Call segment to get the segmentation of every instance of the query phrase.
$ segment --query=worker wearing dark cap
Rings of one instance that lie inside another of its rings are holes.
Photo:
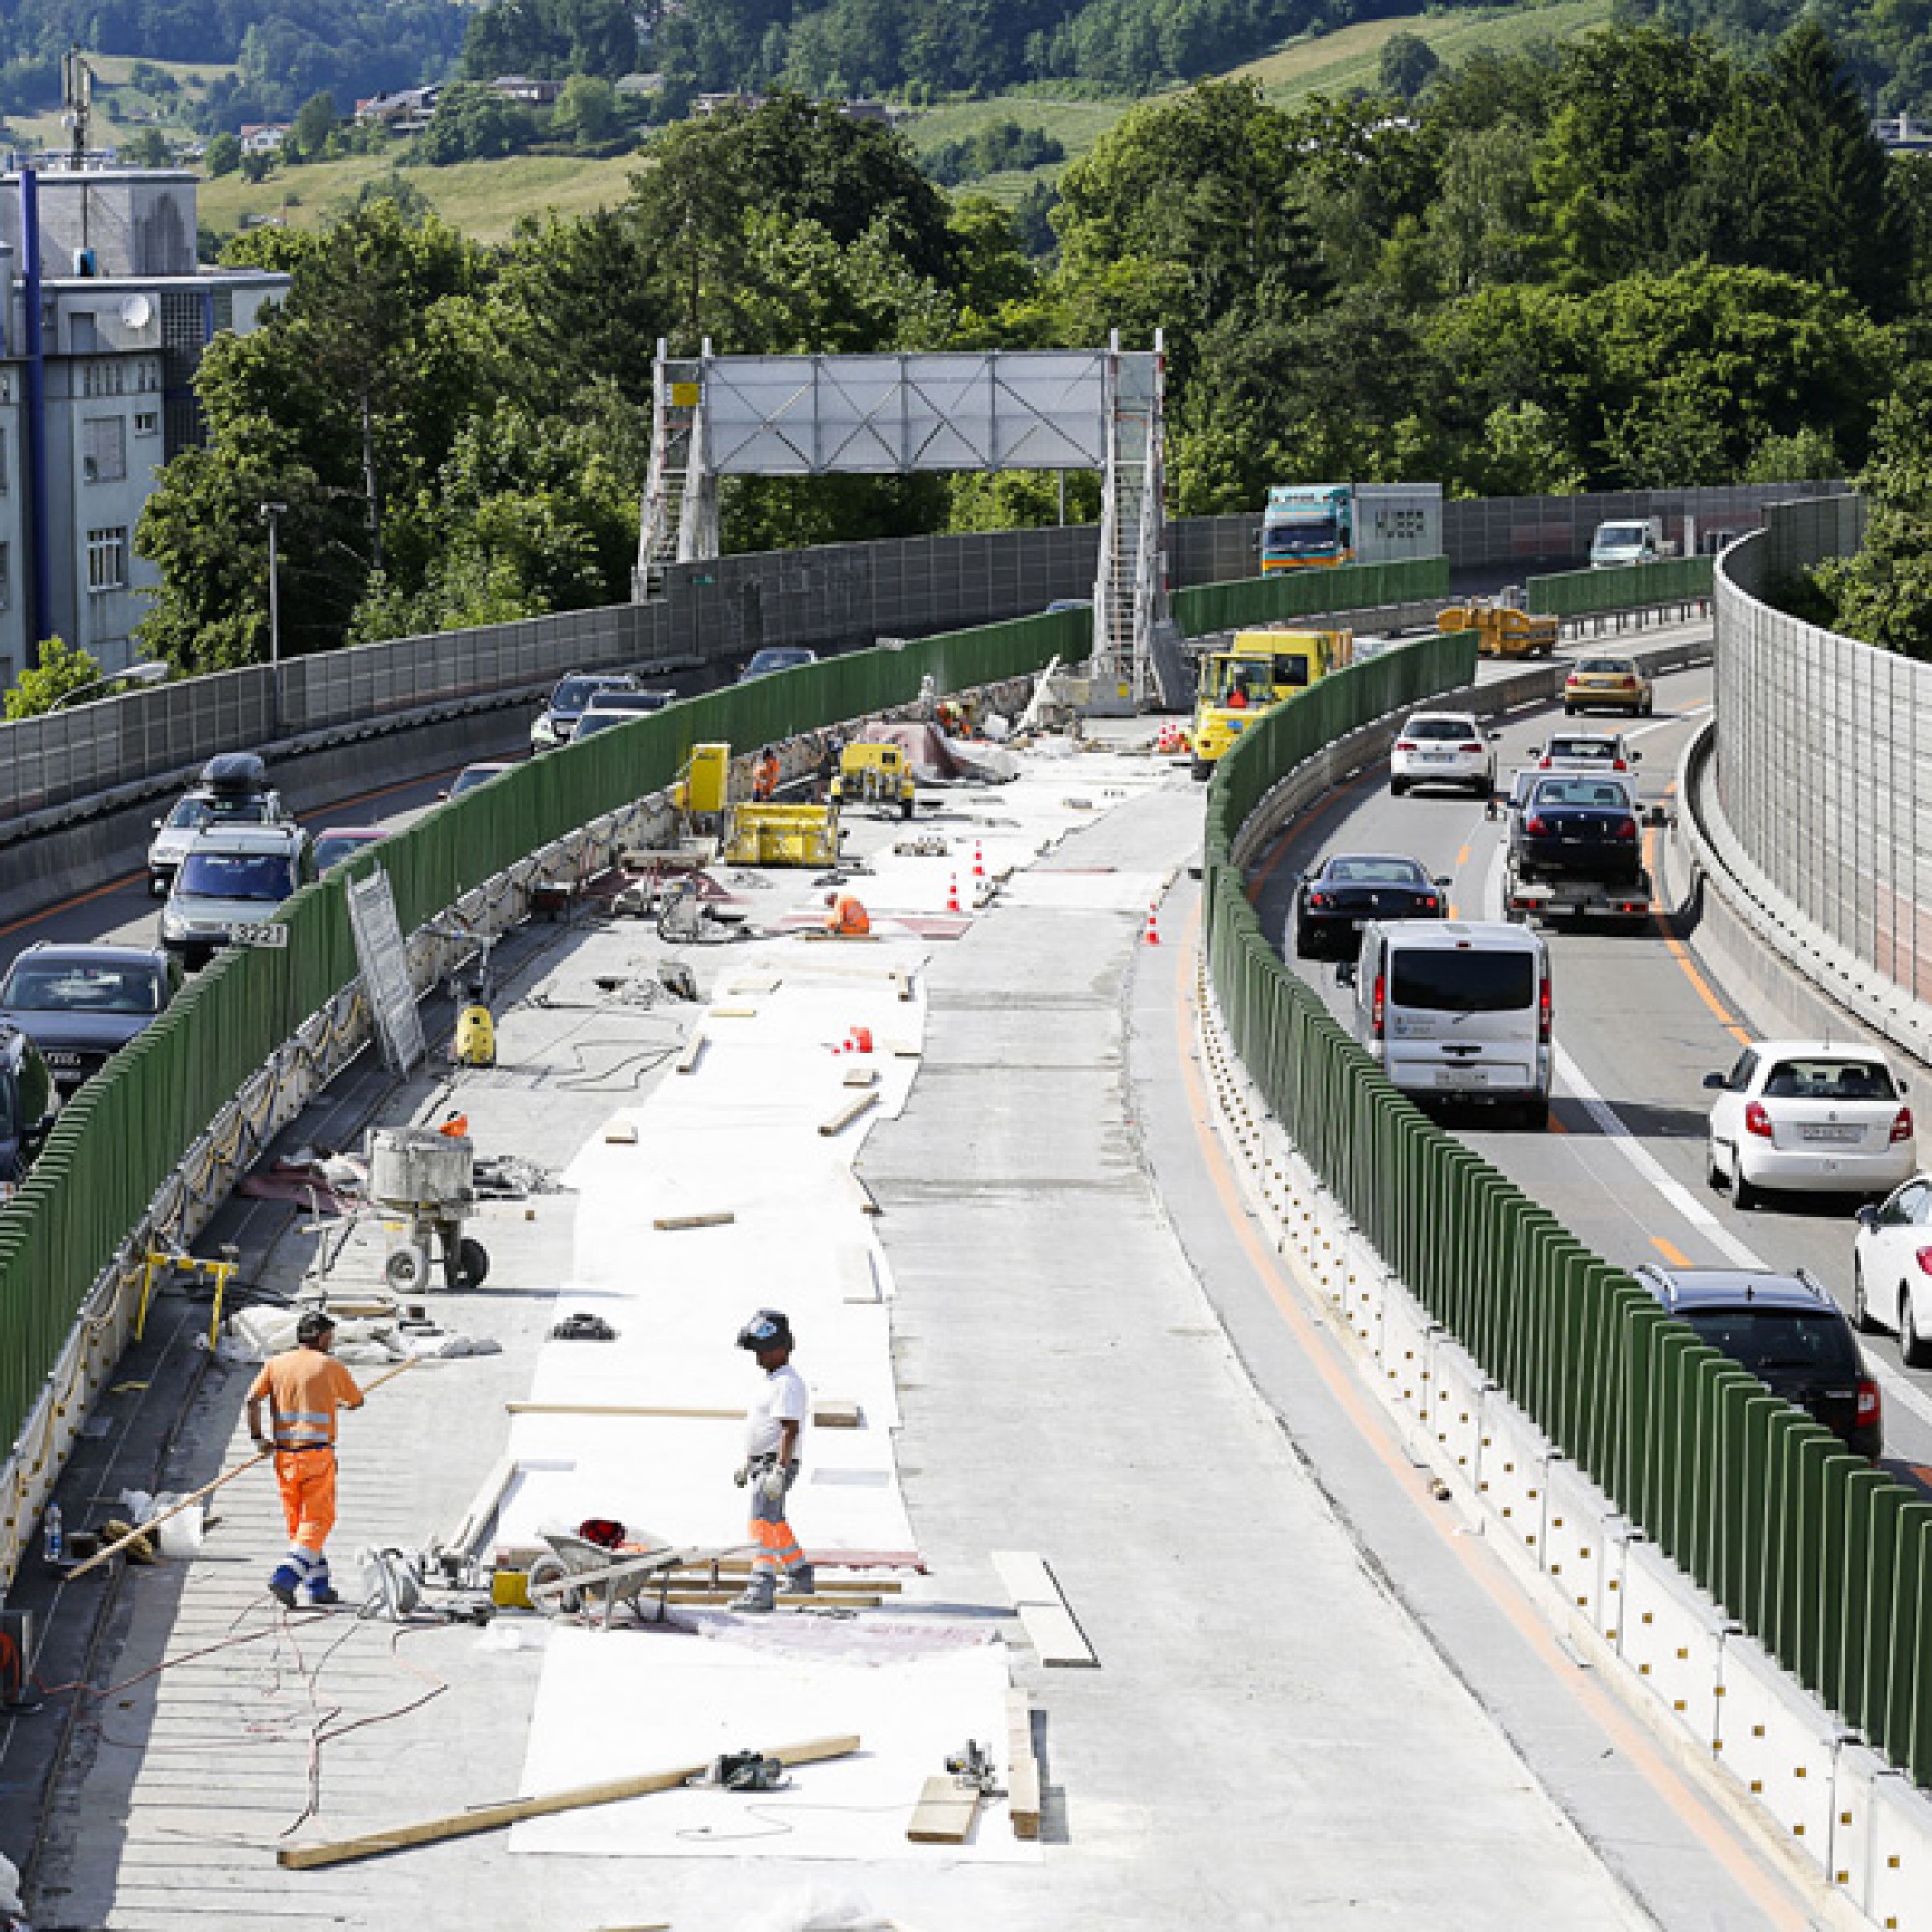
[[[326,1312],[313,1308],[301,1314],[297,1330],[298,1346],[265,1362],[247,1395],[249,1434],[259,1449],[271,1450],[290,1540],[289,1551],[270,1577],[267,1589],[285,1607],[294,1607],[298,1590],[305,1590],[312,1605],[327,1605],[338,1602],[323,1548],[336,1519],[336,1425],[338,1410],[361,1408],[364,1398],[354,1378],[332,1355],[335,1322]],[[264,1434],[262,1404],[270,1406],[270,1434]]]
[[[813,1574],[786,1519],[786,1495],[799,1471],[802,1432],[809,1412],[809,1395],[803,1378],[790,1363],[794,1339],[785,1314],[766,1308],[757,1312],[740,1331],[736,1343],[753,1353],[765,1378],[746,1416],[746,1458],[735,1480],[751,1489],[750,1540],[755,1545],[750,1583],[730,1607],[743,1613],[768,1613],[774,1608],[781,1570],[790,1592],[810,1594],[814,1586]]]

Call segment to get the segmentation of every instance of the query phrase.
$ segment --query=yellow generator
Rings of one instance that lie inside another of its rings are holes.
[[[735,865],[781,867],[825,867],[836,863],[838,850],[838,815],[836,805],[787,804],[760,801],[739,803],[731,808],[722,859]]]
[[[694,745],[683,772],[671,788],[671,804],[689,820],[714,818],[724,810],[728,802],[732,747],[716,743]]]
[[[1560,620],[1553,616],[1534,616],[1493,599],[1472,598],[1463,604],[1447,607],[1438,613],[1438,630],[1443,633],[1468,631],[1477,632],[1479,655],[1502,658],[1552,655],[1559,639]]]
[[[1202,662],[1197,682],[1197,702],[1191,733],[1194,777],[1205,780],[1240,734],[1263,713],[1353,661],[1353,632],[1262,628],[1236,632],[1227,650],[1208,654]]]
[[[894,743],[859,742],[845,745],[838,771],[829,785],[831,800],[841,809],[853,803],[865,803],[890,810],[896,806],[902,818],[909,819],[914,815],[917,789],[902,747]]]

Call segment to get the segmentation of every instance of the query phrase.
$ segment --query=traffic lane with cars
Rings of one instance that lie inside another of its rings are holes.
[[[1643,1264],[1808,1268],[1848,1311],[1852,1300],[1853,1201],[1776,1197],[1750,1213],[1706,1186],[1707,1073],[1730,1067],[1747,1039],[1779,1030],[1758,1023],[1654,922],[1638,927],[1548,927],[1556,997],[1557,1095],[1548,1134],[1516,1130],[1471,1107],[1442,1114],[1442,1122],[1548,1208],[1590,1246],[1625,1267]],[[1344,851],[1407,855],[1450,881],[1451,909],[1462,918],[1500,918],[1504,826],[1469,797],[1425,791],[1392,799],[1380,769],[1315,805],[1255,867],[1256,903],[1265,930],[1347,1025],[1350,1002],[1331,964],[1293,958],[1292,915],[1296,875],[1323,855]],[[1884,1395],[1888,1463],[1932,1484],[1932,1375],[1905,1369],[1894,1335],[1861,1338]],[[1701,669],[1659,681],[1656,717],[1634,724],[1605,717],[1600,728],[1622,731],[1643,754],[1641,792],[1648,801],[1663,798],[1686,740],[1709,713],[1710,673]],[[1556,728],[1588,729],[1593,721],[1548,707],[1500,720],[1499,767],[1506,773]],[[1932,1109],[1932,1082],[1904,1069],[1920,1109]]]

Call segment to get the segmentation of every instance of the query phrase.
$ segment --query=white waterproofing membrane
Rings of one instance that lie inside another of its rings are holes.
[[[1002,1786],[1006,1780],[1004,1701],[1009,1669],[1003,1646],[981,1645],[912,1659],[865,1663],[759,1653],[692,1637],[643,1635],[634,1640],[575,1630],[555,1632],[548,1648],[535,1727],[520,1789],[537,1793],[808,1740],[856,1734],[863,1742],[857,1754],[793,1769],[789,1788],[766,1795],[680,1789],[520,1823],[509,1835],[511,1852],[683,1858],[698,1856],[1037,1863],[1041,1846],[1014,1839],[1004,1796],[984,1802],[966,1844],[935,1846],[908,1841],[905,1828],[926,1781],[968,1736],[989,1741]]]
[[[875,917],[873,941],[788,936],[719,960],[695,1071],[668,1074],[643,1100],[613,1115],[561,1177],[579,1194],[572,1272],[554,1313],[599,1315],[618,1339],[546,1343],[526,1411],[512,1417],[507,1454],[516,1467],[496,1525],[497,1545],[520,1548],[590,1517],[617,1518],[637,1539],[726,1549],[748,1541],[746,1497],[730,1479],[744,1453],[741,1417],[760,1373],[732,1338],[757,1307],[784,1310],[813,1401],[857,1403],[861,1427],[808,1427],[788,1517],[810,1556],[855,1559],[841,1574],[919,1559],[895,1462],[890,1272],[853,1166],[870,1127],[903,1110],[924,1042],[923,941],[892,934],[891,913],[943,909],[955,877],[968,917],[1069,832],[1166,772],[1100,757],[1028,774],[996,793],[958,793],[907,831],[945,836],[945,855],[880,852],[851,887]],[[905,1824],[926,1779],[963,1738],[1003,1739],[1008,1670],[1003,1645],[912,1642],[886,1605],[868,1657],[866,1613],[840,1630],[838,1651],[807,1639],[809,1619],[690,1617],[706,1635],[661,1630],[554,1631],[536,1699],[522,1790],[539,1791],[735,1750],[857,1732],[865,1749],[852,1760],[801,1770],[796,1799],[674,1793],[525,1824],[511,1836],[512,1850],[643,1856],[910,1857],[1030,1861],[1038,1849],[1014,1842],[1001,1803],[986,1808],[971,1844],[944,1849],[910,1845]],[[1142,915],[1160,882],[1151,875],[1065,873],[1068,884],[1037,886],[1042,904],[1101,904]],[[815,916],[824,895],[806,874],[774,874],[791,908],[762,911],[768,925]],[[715,1416],[587,1414],[611,1406],[724,1411]],[[867,1093],[877,1101],[831,1135],[820,1129]],[[728,1224],[660,1230],[659,1219],[722,1214]],[[850,1068],[869,1070],[871,1085],[846,1085]]]

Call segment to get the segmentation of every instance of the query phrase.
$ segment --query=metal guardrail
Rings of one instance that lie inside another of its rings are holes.
[[[1808,1690],[1922,1786],[1932,1784],[1932,1508],[1903,1485],[1845,1452],[1833,1437],[1666,1315],[1629,1276],[1590,1251],[1549,1213],[1402,1097],[1268,944],[1247,896],[1236,852],[1242,827],[1272,790],[1341,739],[1409,701],[1471,680],[1470,640],[1453,636],[1425,642],[1336,674],[1260,721],[1222,762],[1208,796],[1204,882],[1208,963],[1222,1019],[1250,1077],[1284,1132],[1366,1241],[1428,1312],[1657,1548],[1702,1587]]]

